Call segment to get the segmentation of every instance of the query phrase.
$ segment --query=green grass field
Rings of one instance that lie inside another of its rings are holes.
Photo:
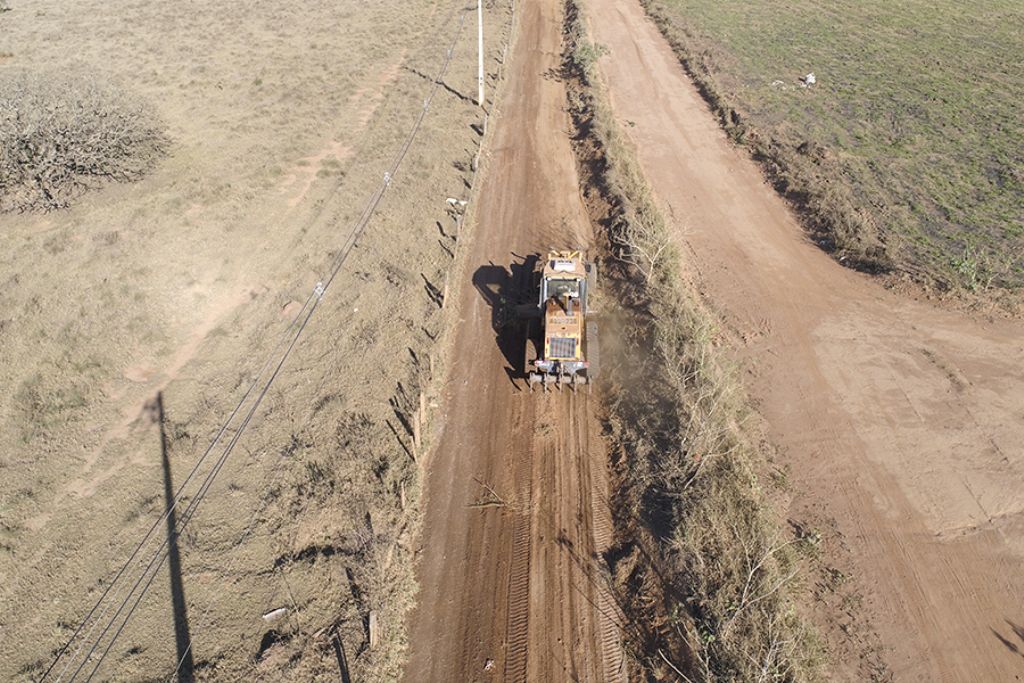
[[[907,272],[926,280],[973,289],[1024,285],[1024,5],[1014,0],[982,0],[967,4],[952,0],[844,0],[823,4],[811,0],[723,2],[719,0],[643,0],[734,136],[751,144],[769,168],[776,184],[805,209],[811,225],[841,256],[865,266]],[[818,83],[802,88],[799,78],[813,71]]]

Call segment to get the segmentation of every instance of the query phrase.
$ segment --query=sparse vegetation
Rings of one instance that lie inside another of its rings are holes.
[[[44,438],[54,429],[66,423],[75,412],[87,405],[86,391],[81,382],[68,382],[47,386],[42,376],[38,374],[25,381],[18,390],[16,396],[17,403],[22,412],[22,418],[19,422],[21,442],[27,444],[34,440]]]
[[[589,79],[593,76],[593,69],[598,59],[608,53],[605,46],[587,41],[583,41],[577,47],[574,58],[578,67],[584,71]]]
[[[367,415],[340,410],[344,402],[330,394],[318,400],[316,412],[324,424],[311,424],[302,434],[294,435],[284,450],[290,466],[286,484],[268,493],[273,506],[267,516],[270,535],[289,539],[281,544],[274,570],[296,584],[295,594],[302,607],[304,630],[282,626],[278,637],[260,658],[284,661],[296,680],[327,679],[338,673],[332,650],[336,641],[349,652],[348,664],[356,681],[390,681],[399,678],[405,649],[405,632],[401,626],[415,589],[411,542],[418,515],[418,478],[413,461],[392,440],[389,433]],[[371,615],[382,627],[372,637],[369,630]],[[303,653],[317,653],[298,663]],[[328,415],[336,420],[332,430]],[[291,520],[303,520],[296,527]],[[318,599],[314,606],[313,591]]]
[[[597,190],[586,193],[592,212],[605,217],[609,252],[604,281],[625,305],[621,313],[631,345],[648,351],[633,355],[611,391],[608,427],[619,449],[615,501],[618,546],[608,555],[620,602],[627,616],[627,642],[645,680],[756,681],[813,681],[820,657],[816,637],[795,612],[791,589],[797,579],[796,547],[803,541],[783,531],[764,490],[760,473],[766,465],[746,434],[744,398],[731,368],[721,358],[716,323],[683,284],[678,260],[663,221],[588,68],[591,51],[572,0],[568,1],[567,69],[573,80],[571,109],[581,135],[577,143],[585,182]]]
[[[0,603],[0,631],[19,623],[17,645],[0,656],[0,680],[36,680],[131,552],[164,508],[161,434],[145,405],[159,389],[165,395],[172,483],[181,486],[315,284],[328,268],[414,122],[460,16],[428,4],[351,1],[303,6],[233,2],[204,4],[184,13],[135,2],[81,2],[37,12],[18,4],[0,18],[0,50],[15,54],[2,68],[4,115],[24,109],[9,96],[17,76],[38,79],[49,101],[72,108],[93,101],[86,122],[135,126],[121,142],[157,124],[140,102],[157,104],[175,151],[136,186],[110,182],[117,175],[70,175],[75,184],[107,186],[101,194],[61,185],[56,198],[73,200],[73,210],[0,213],[0,231],[9,241],[0,270],[0,383],[9,388],[0,399],[0,508]],[[452,227],[439,246],[436,225],[448,220],[443,199],[463,189],[467,175],[451,163],[472,158],[480,110],[444,90],[439,93],[391,191],[318,313],[181,539],[181,567],[198,680],[337,681],[342,650],[354,681],[396,681],[406,645],[405,611],[413,600],[419,473],[401,443],[413,448],[401,420],[418,407],[419,389],[443,354],[437,345],[446,324],[419,277],[440,283],[452,265]],[[137,610],[95,678],[139,681],[171,678],[176,659],[167,581],[160,578]],[[476,82],[476,61],[467,30],[454,52],[447,84],[460,92]],[[17,197],[47,203],[29,177],[12,189],[7,169],[2,190],[5,209]],[[508,38],[508,19],[487,23],[487,45],[500,47]],[[398,382],[416,394],[391,404]],[[92,115],[117,104],[116,122]],[[182,500],[195,501],[199,480],[192,479]],[[288,614],[271,621],[261,616],[280,607]],[[371,611],[378,639],[369,644]],[[507,1],[494,10],[508,18]]]
[[[161,124],[148,106],[112,86],[100,83],[96,78],[79,74],[36,73],[21,71],[0,75],[0,211],[52,210],[65,207],[86,188],[100,180],[131,181],[140,179],[164,152],[167,142]]]
[[[937,3],[842,2],[825,7],[807,0],[780,5],[762,0],[743,4],[698,0],[643,0],[646,7],[729,134],[750,149],[778,190],[798,207],[817,241],[845,263],[869,270],[892,270],[947,287],[1018,287],[1024,283],[1024,123],[1017,105],[1024,95],[1024,51],[1017,28],[1024,19],[1020,5],[1006,0],[986,0],[965,11],[963,4],[947,0]],[[813,71],[817,83],[806,88],[799,79]],[[972,266],[963,268],[964,251],[970,250]]]

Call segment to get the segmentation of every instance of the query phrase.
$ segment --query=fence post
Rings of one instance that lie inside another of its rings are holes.
[[[370,649],[375,649],[379,643],[380,637],[380,629],[376,611],[371,610],[369,614],[369,622],[368,626],[369,630],[369,645]]]

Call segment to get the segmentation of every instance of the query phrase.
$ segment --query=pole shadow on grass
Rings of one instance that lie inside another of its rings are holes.
[[[427,81],[438,85],[449,93],[453,95],[463,102],[473,104],[473,100],[452,87],[442,80],[437,80],[433,77],[428,75],[417,69],[409,66],[404,66],[403,69]]]
[[[491,323],[497,345],[507,363],[506,372],[513,384],[517,386],[516,379],[525,376],[526,324],[517,317],[516,306],[531,303],[534,296],[533,285],[534,274],[539,259],[537,255],[520,256],[512,254],[514,259],[509,268],[491,262],[478,268],[473,274],[473,283],[491,309]]]
[[[989,628],[997,639],[1011,652],[1019,657],[1024,658],[1024,628],[1008,619],[1006,620],[1011,632],[1004,636],[994,628]],[[1016,636],[1016,641],[1012,638]]]
[[[168,450],[168,442],[162,392],[158,392],[155,403],[160,432],[161,454],[164,477],[164,490],[167,515],[168,558],[175,638],[177,657],[177,679],[179,683],[194,683],[194,663],[191,644],[190,633],[181,569],[172,478]]]

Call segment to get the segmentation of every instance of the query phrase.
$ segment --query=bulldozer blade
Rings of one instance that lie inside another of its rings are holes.
[[[578,374],[553,374],[534,372],[528,374],[528,384],[532,392],[534,384],[541,384],[542,388],[546,391],[553,385],[560,390],[562,386],[568,384],[574,390],[579,385],[589,385],[591,383],[586,376]]]

